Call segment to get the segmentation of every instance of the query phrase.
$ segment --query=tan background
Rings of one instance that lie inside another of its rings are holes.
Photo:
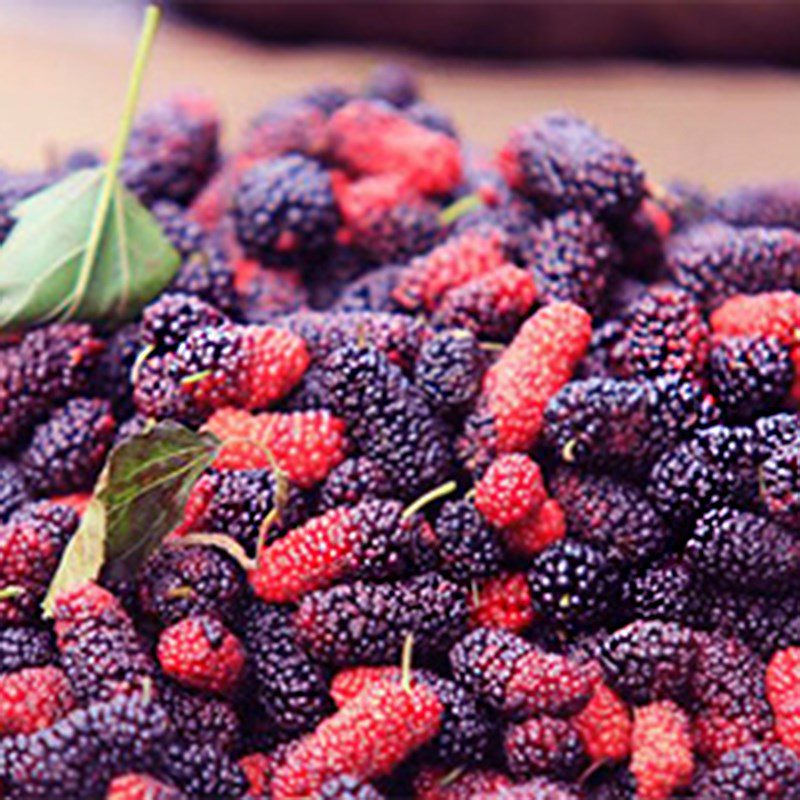
[[[554,107],[572,108],[593,120],[637,151],[655,178],[681,176],[704,182],[717,189],[739,182],[764,178],[800,177],[800,73],[785,70],[670,67],[632,62],[560,67],[425,58],[402,52],[340,47],[286,48],[259,45],[169,19],[162,27],[146,80],[145,97],[152,99],[181,86],[201,86],[217,99],[225,116],[229,142],[252,114],[274,99],[290,94],[320,79],[350,83],[358,82],[381,58],[398,58],[420,67],[428,98],[449,108],[467,138],[487,146],[496,146],[511,124]],[[26,167],[39,166],[48,152],[61,152],[71,145],[107,144],[113,135],[139,19],[126,5],[97,3],[71,10],[68,0],[56,5],[0,0],[0,165]]]

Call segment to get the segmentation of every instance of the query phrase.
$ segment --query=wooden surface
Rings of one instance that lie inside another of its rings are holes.
[[[264,105],[322,79],[355,84],[382,58],[399,58],[420,68],[427,96],[450,110],[466,138],[490,148],[499,144],[510,125],[551,108],[568,108],[583,114],[629,145],[640,157],[656,179],[679,176],[701,181],[717,189],[748,180],[800,177],[800,74],[791,71],[672,67],[631,62],[560,67],[422,58],[408,53],[338,47],[290,48],[268,47],[169,19],[162,27],[146,78],[145,99],[154,99],[182,86],[202,87],[218,101],[226,121],[228,142],[234,141],[244,122]],[[113,135],[139,19],[129,7],[111,3],[48,4],[0,2],[0,165],[30,168],[41,164],[48,153],[61,152],[73,145],[107,145]]]

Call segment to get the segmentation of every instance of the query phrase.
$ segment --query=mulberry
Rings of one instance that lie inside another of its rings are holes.
[[[207,100],[195,95],[181,95],[154,107],[142,114],[134,125],[121,171],[121,176],[126,186],[144,202],[148,204],[160,199],[168,199],[185,204],[200,190],[216,167],[219,130],[217,112]]]
[[[727,753],[720,760],[717,766],[705,774],[700,781],[700,796],[709,800],[735,800],[748,797],[758,797],[764,800],[790,800],[796,796],[800,782],[800,759],[788,749],[780,745],[752,744]]]
[[[403,581],[373,584],[360,581],[309,594],[303,599],[294,615],[294,624],[298,639],[314,658],[335,665],[369,664],[398,662],[407,634],[413,635],[415,653],[423,658],[444,652],[466,631],[468,616],[466,590],[432,573]]]
[[[463,500],[445,502],[436,518],[435,533],[438,547],[439,569],[445,576],[455,581],[464,581],[474,578],[489,577],[497,572],[503,560],[503,551],[497,534],[491,529],[471,502]]]
[[[699,519],[686,545],[685,552],[688,563],[710,583],[722,585],[732,590],[777,593],[788,590],[795,585],[800,574],[800,549],[795,534],[790,530],[750,513],[724,507],[710,510]]]
[[[216,307],[221,312],[233,318],[239,315],[239,297],[236,290],[234,272],[222,253],[215,247],[209,246],[193,253],[186,259],[168,288],[170,292],[192,295]]]
[[[509,770],[518,781],[544,774],[563,779],[575,779],[588,765],[589,761],[577,732],[569,721],[548,717],[535,717],[524,722],[510,726],[505,733],[504,750]]]
[[[800,485],[798,485],[798,463],[800,459],[800,440],[792,444],[776,449],[758,468],[760,498],[770,516],[778,522],[791,528],[796,528],[800,522]]]
[[[73,709],[75,703],[65,675],[60,669],[52,666],[26,668],[0,676],[0,737],[15,734],[28,734],[43,728],[48,728]]]
[[[0,675],[15,672],[25,668],[40,667],[46,666],[56,661],[55,642],[49,630],[30,627],[0,627]]]
[[[600,661],[606,683],[624,699],[636,705],[644,705],[659,700],[673,700],[680,703],[687,701],[694,664],[695,652],[692,631],[675,623],[654,621],[637,621],[613,633],[601,644]]]
[[[536,557],[528,574],[528,580],[534,607],[543,617],[570,628],[593,624],[609,613],[619,592],[619,572],[594,546],[571,540],[553,543]]]
[[[736,228],[717,222],[711,222],[692,227],[669,241],[666,254],[666,270],[674,282],[691,293],[707,309],[714,309],[730,297],[739,293],[751,294],[800,287],[800,240],[796,232],[785,229],[771,229],[760,227]]]
[[[209,547],[193,546],[189,547],[161,548],[150,560],[139,578],[138,597],[141,608],[145,613],[154,616],[164,625],[170,625],[186,617],[208,614],[214,615],[224,621],[229,621],[233,617],[244,588],[244,574],[233,560],[219,550]]]
[[[485,463],[487,451],[506,452],[526,451],[534,444],[543,426],[546,406],[550,400],[569,379],[575,367],[585,353],[591,336],[590,319],[587,313],[571,303],[554,303],[540,310],[522,326],[512,342],[485,375],[478,405],[477,419],[468,420],[459,449],[469,466]],[[479,428],[488,418],[490,434],[482,431],[476,435],[474,428]],[[559,347],[553,346],[557,338]]]
[[[462,176],[461,152],[458,144],[449,136],[433,131],[415,123],[384,103],[354,100],[336,111],[329,121],[329,130],[331,154],[336,162],[359,174],[371,175],[390,173],[401,176],[406,184],[424,194],[445,194],[455,188]]]
[[[548,497],[539,466],[527,455],[514,453],[500,456],[492,462],[484,475],[475,485],[475,507],[491,525],[501,528],[525,521],[535,514]]]
[[[296,602],[309,592],[326,588],[344,579],[363,578],[376,580],[396,578],[433,565],[434,534],[420,515],[405,516],[401,503],[394,501],[367,499],[352,507],[338,507],[312,518],[301,527],[291,530],[258,553],[256,566],[249,574],[250,585],[258,596],[267,602],[276,603]]]
[[[533,243],[526,253],[526,267],[532,271],[538,296],[545,302],[561,301],[574,303],[593,313],[599,311],[610,280],[612,269],[619,260],[619,255],[609,231],[585,212],[569,211],[542,223],[533,239]]]
[[[223,446],[214,463],[215,467],[222,470],[234,470],[272,468],[271,454],[279,469],[283,471],[290,481],[303,488],[307,488],[323,480],[333,468],[344,460],[346,443],[344,432],[345,422],[325,411],[289,413],[266,413],[251,415],[247,411],[225,408],[213,413],[205,428],[222,440]]]
[[[364,454],[380,463],[403,498],[412,498],[448,478],[452,467],[447,428],[431,411],[423,393],[406,378],[400,369],[375,349],[349,344],[334,352],[325,362],[325,380],[333,411],[347,422],[349,435],[354,443]]]
[[[360,456],[347,459],[338,466],[334,468],[320,487],[318,506],[320,513],[339,506],[353,506],[365,499],[386,499],[394,493],[394,487],[388,478],[382,466],[377,462],[365,456]]]
[[[772,413],[778,409],[789,394],[794,378],[794,368],[789,350],[776,337],[738,336],[723,339],[714,343],[710,357],[710,387],[724,415],[733,422],[747,422],[759,416]]]
[[[688,716],[671,701],[660,701],[635,710],[632,737],[632,750],[630,770],[636,780],[636,797],[641,800],[669,800],[673,793],[689,784],[694,771],[694,763]]]
[[[178,790],[144,774],[132,773],[127,773],[115,778],[109,785],[105,800],[184,800],[185,796]]]
[[[140,333],[142,343],[151,347],[154,353],[159,354],[177,349],[194,329],[221,326],[227,318],[215,307],[195,296],[176,293],[166,293],[145,308],[142,314],[142,322]]]
[[[641,167],[623,146],[606,137],[582,119],[563,112],[556,112],[514,129],[498,155],[499,164],[508,183],[530,199],[546,213],[556,213],[574,208],[585,210],[601,219],[624,218],[634,210],[644,195],[644,174]]]
[[[596,685],[592,696],[587,705],[571,720],[580,737],[585,751],[594,763],[609,761],[621,761],[630,755],[632,727],[632,719],[627,705],[607,686],[601,682]]]
[[[207,242],[207,233],[200,224],[188,215],[185,209],[177,203],[169,200],[161,200],[154,203],[151,209],[153,215],[158,222],[164,235],[184,259],[193,253],[202,250]]]
[[[657,286],[638,297],[625,311],[623,316],[625,329],[620,341],[613,348],[611,356],[618,378],[655,378],[661,375],[677,375],[691,380],[700,378],[704,373],[709,347],[709,332],[700,307],[686,291],[667,286]]]
[[[285,763],[277,768],[271,783],[274,800],[287,800],[311,794],[320,788],[331,777],[344,773],[361,780],[367,780],[388,773],[414,751],[432,739],[440,728],[443,708],[435,693],[422,683],[414,683],[410,689],[392,682],[382,682],[370,687],[304,737],[289,751]]]
[[[419,88],[417,76],[411,69],[401,64],[391,62],[379,65],[373,69],[368,78],[364,90],[365,96],[384,101],[397,108],[406,108],[415,102],[419,96]]]
[[[17,462],[0,458],[0,523],[5,523],[13,512],[30,500],[29,492],[23,472]]]
[[[653,507],[643,491],[633,484],[608,476],[579,471],[569,467],[561,467],[552,476],[549,484],[552,495],[566,511],[568,529],[573,536],[600,549],[611,561],[621,566],[629,566],[648,562],[665,551],[672,541],[673,533]]]
[[[474,336],[466,330],[444,330],[423,344],[415,365],[414,382],[424,393],[433,409],[441,412],[456,411],[468,406],[478,394],[484,367],[484,359]]]
[[[0,776],[7,800],[50,800],[57,797],[102,800],[107,785],[113,776],[127,772],[146,771],[154,764],[158,751],[163,748],[171,732],[167,715],[159,706],[139,696],[118,696],[107,702],[98,702],[72,712],[49,728],[3,739],[0,743]]]
[[[470,599],[470,621],[473,627],[501,628],[518,634],[530,625],[534,620],[530,591],[524,575],[519,573],[500,573],[480,583]]]
[[[451,668],[456,681],[494,708],[513,718],[523,718],[537,714],[569,717],[584,708],[592,695],[592,685],[588,674],[584,668],[562,656],[542,652],[521,637],[501,629],[479,628],[466,636],[453,647],[449,655]]]
[[[483,340],[506,342],[511,339],[532,309],[537,296],[535,282],[530,273],[511,264],[503,264],[487,274],[476,277],[446,292],[431,318],[432,323],[439,327],[464,328]]]
[[[243,640],[251,668],[256,700],[258,706],[279,731],[293,735],[311,730],[332,710],[332,704],[322,671],[295,640],[290,617],[286,611],[255,601],[244,616]]]
[[[756,226],[800,229],[800,184],[787,181],[770,184],[754,185],[738,187],[722,195],[714,205],[713,214],[728,224],[747,227]]]
[[[120,694],[129,695],[140,694],[153,682],[155,667],[129,616],[115,596],[96,584],[88,582],[56,596],[54,611],[56,636],[62,666],[68,678],[74,694],[81,703],[109,700]]]
[[[245,655],[241,642],[215,617],[206,615],[186,618],[166,628],[159,638],[157,652],[159,662],[164,673],[180,683],[199,690],[230,695],[241,677],[245,662]]]
[[[78,526],[78,516],[72,508],[47,502],[22,506],[5,525],[0,526],[0,591],[5,590],[0,601],[0,621],[16,625],[28,623],[39,617],[39,605],[56,570],[65,546]]]
[[[170,781],[180,787],[189,800],[240,800],[247,787],[247,783],[244,773],[229,755],[208,744],[185,744],[175,741],[159,752],[159,773],[163,773]]]
[[[244,174],[233,199],[233,215],[237,237],[247,255],[267,263],[276,260],[317,254],[330,247],[338,223],[330,175],[313,160],[294,153],[274,160],[258,163]]]
[[[113,440],[116,424],[108,402],[100,399],[75,398],[54,413],[47,422],[37,427],[30,443],[21,456],[21,464],[28,483],[38,495],[67,494],[91,489]]]

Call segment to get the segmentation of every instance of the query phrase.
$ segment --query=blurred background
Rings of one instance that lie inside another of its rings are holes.
[[[145,83],[145,100],[161,97],[181,86],[201,87],[218,102],[228,125],[226,135],[233,141],[249,118],[270,102],[321,81],[357,85],[380,61],[397,61],[419,69],[426,98],[449,110],[464,137],[488,148],[497,147],[512,124],[553,108],[569,108],[587,117],[635,150],[655,178],[686,177],[719,189],[751,179],[800,178],[800,2],[770,2],[514,2],[442,0],[438,2],[260,2],[256,0],[175,0],[166,3],[166,15]],[[0,0],[0,167],[36,168],[76,145],[107,145],[113,135],[143,6],[138,0]]]

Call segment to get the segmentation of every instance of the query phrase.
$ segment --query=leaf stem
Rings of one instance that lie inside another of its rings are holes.
[[[161,14],[160,8],[152,4],[147,7],[130,77],[121,120],[110,157],[105,169],[102,188],[94,213],[88,242],[76,284],[75,299],[63,313],[63,317],[73,316],[89,282],[93,266],[102,237],[112,198],[116,188],[116,178],[129,140],[141,87],[144,71],[151,49]]]

